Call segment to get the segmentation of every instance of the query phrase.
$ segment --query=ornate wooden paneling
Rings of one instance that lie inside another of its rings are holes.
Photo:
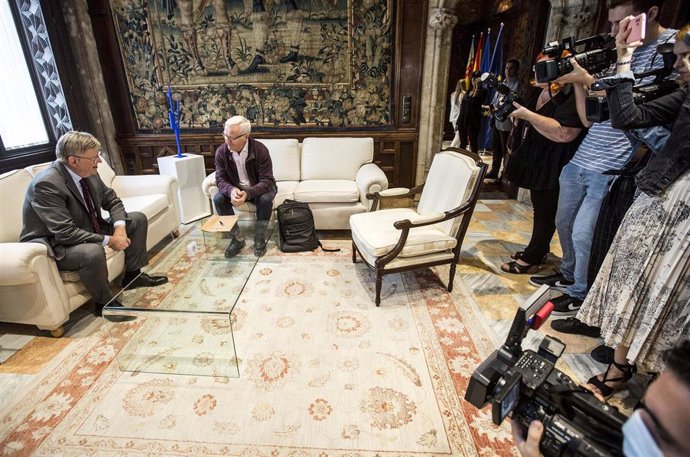
[[[352,134],[347,136],[365,137],[370,136],[374,138],[374,162],[382,168],[388,178],[390,186],[414,187],[414,171],[416,167],[415,152],[417,148],[416,141],[416,134],[411,133],[392,133],[384,135],[368,134]],[[127,172],[131,174],[158,174],[157,157],[177,154],[174,135],[148,135],[122,136],[119,140],[121,148],[126,159]],[[189,134],[184,136],[182,147],[183,153],[190,153],[204,156],[207,174],[214,171],[214,151],[223,141],[222,135],[210,134]],[[258,133],[253,135],[256,139],[267,138],[296,138],[300,141],[309,136],[335,136],[331,134],[307,134],[303,135],[277,134],[262,134]]]

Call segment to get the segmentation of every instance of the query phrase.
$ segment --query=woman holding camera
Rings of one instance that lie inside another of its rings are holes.
[[[482,88],[481,71],[474,71],[471,76],[471,88],[464,96],[462,101],[457,124],[460,136],[460,141],[461,147],[469,142],[470,147],[472,152],[478,153],[478,138],[481,125],[482,107],[486,102],[488,94],[487,90]]]
[[[576,317],[587,324],[600,327],[602,337],[607,345],[615,348],[614,359],[605,372],[587,381],[606,397],[622,389],[635,372],[637,364],[650,372],[659,372],[663,367],[661,353],[690,333],[690,89],[690,69],[685,61],[690,57],[690,23],[677,33],[674,51],[677,57],[674,67],[683,85],[673,93],[638,106],[633,101],[633,78],[629,71],[632,51],[640,43],[626,44],[631,16],[622,20],[616,39],[618,51],[618,79],[607,90],[612,126],[628,129],[672,124],[671,134],[662,150],[652,158],[635,179],[641,193],[627,212],[593,285]]]
[[[548,252],[551,240],[555,231],[555,219],[558,201],[560,172],[573,156],[586,131],[578,116],[573,89],[570,84],[563,86],[556,83],[533,83],[537,89],[528,104],[529,108],[514,103],[515,111],[510,115],[512,119],[524,121],[513,127],[513,142],[509,141],[510,155],[507,165],[507,176],[508,180],[523,188],[529,189],[533,207],[534,219],[531,239],[524,251],[517,252],[511,256],[513,260],[502,265],[501,269],[507,273],[520,274],[531,273],[541,263]],[[548,60],[547,56],[540,54],[536,61]]]

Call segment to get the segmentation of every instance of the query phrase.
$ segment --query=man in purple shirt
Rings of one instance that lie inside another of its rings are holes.
[[[247,202],[253,203],[256,207],[257,225],[255,233],[255,255],[262,256],[266,250],[265,229],[273,211],[273,201],[277,192],[277,188],[273,174],[271,157],[265,145],[250,137],[251,129],[251,122],[243,116],[234,116],[225,121],[224,132],[225,142],[215,152],[216,183],[219,190],[213,199],[216,210],[219,215],[234,215],[234,207],[240,207]],[[225,257],[234,257],[245,246],[246,242],[235,237],[237,231],[232,231],[231,241],[225,252]]]

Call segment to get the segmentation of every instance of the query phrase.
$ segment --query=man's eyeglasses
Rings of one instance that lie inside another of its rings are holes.
[[[226,140],[235,141],[241,138],[249,135],[249,133],[244,134],[236,136],[237,137],[230,137],[228,134],[224,133],[223,134],[223,135]]]
[[[94,157],[90,157],[75,155],[73,157],[90,160],[91,162],[95,164],[103,160],[103,157],[101,152],[99,151],[98,155]]]

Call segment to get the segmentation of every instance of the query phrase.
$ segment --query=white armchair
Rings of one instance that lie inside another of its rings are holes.
[[[22,211],[24,196],[33,176],[51,164],[47,163],[11,171],[0,175],[0,199],[3,203],[0,218],[0,321],[34,325],[43,330],[49,330],[56,338],[63,334],[62,326],[68,319],[70,313],[90,299],[76,272],[59,271],[53,259],[48,256],[46,247],[39,243],[18,243],[22,227]],[[140,176],[116,176],[110,167],[104,162],[99,165],[99,173],[102,179],[118,193],[128,211],[141,211],[147,216],[149,223],[147,249],[158,243],[166,236],[177,231],[179,224],[179,212],[177,208],[177,181],[175,177],[154,175]],[[105,247],[110,281],[118,277],[124,271],[124,254]]]
[[[412,189],[394,188],[367,195],[372,201],[371,212],[352,215],[350,221],[352,236],[352,259],[355,263],[357,252],[369,267],[375,270],[376,278],[375,305],[379,306],[383,275],[437,265],[450,264],[448,291],[452,290],[454,276],[462,245],[487,167],[477,155],[454,148],[449,148],[438,153],[434,158],[425,184]],[[420,192],[421,196],[417,209],[401,208],[377,210],[380,199],[394,197],[408,197]]]

